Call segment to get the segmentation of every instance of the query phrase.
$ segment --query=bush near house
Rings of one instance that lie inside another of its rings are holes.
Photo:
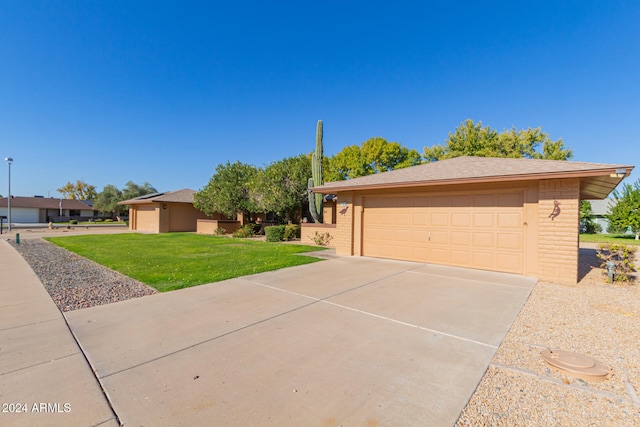
[[[597,251],[597,257],[602,260],[601,266],[604,270],[604,274],[608,276],[607,262],[614,262],[613,274],[614,273],[613,282],[620,282],[633,283],[635,278],[633,274],[636,272],[636,267],[633,262],[635,257],[636,248],[621,244],[601,243]],[[609,282],[609,278],[607,276],[607,282]]]
[[[285,227],[284,232],[284,237],[283,235],[284,240],[289,241],[301,237],[301,226],[297,224],[288,224],[283,227]]]
[[[239,228],[233,233],[233,237],[238,238],[249,238],[255,236],[255,231],[254,224],[245,224],[245,225]]]
[[[288,224],[286,225],[282,225],[268,226],[264,228],[267,242],[289,241],[300,237],[301,233],[301,229],[300,225],[292,224]]]

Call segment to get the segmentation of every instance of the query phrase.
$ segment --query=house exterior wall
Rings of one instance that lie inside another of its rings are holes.
[[[129,226],[131,230],[159,233],[159,205],[155,204],[146,204],[144,205],[131,205],[129,212],[130,219]]]
[[[540,180],[539,185],[538,220],[539,224],[538,241],[539,263],[537,276],[542,280],[570,284],[576,284],[578,276],[580,183],[578,179],[558,179],[554,180]]]
[[[185,203],[167,203],[167,209],[169,212],[168,231],[173,232],[195,232],[197,229],[197,221],[200,219],[206,219],[208,218],[204,213],[193,207],[193,205]]]
[[[543,280],[561,283],[575,284],[577,280],[578,260],[578,241],[579,203],[580,183],[577,178],[507,183],[437,186],[406,190],[396,188],[376,191],[342,192],[338,193],[336,221],[337,225],[333,242],[339,255],[363,255],[362,246],[363,236],[363,210],[367,197],[385,195],[394,196],[452,194],[472,194],[494,190],[498,192],[511,190],[522,191],[523,250],[524,254],[522,270],[523,274],[538,277]],[[553,211],[558,206],[560,211]]]

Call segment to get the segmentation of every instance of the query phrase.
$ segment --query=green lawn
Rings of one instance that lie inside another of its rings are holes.
[[[293,244],[272,243],[188,233],[168,233],[156,235],[133,234],[109,235],[88,235],[48,238],[52,243],[83,256],[153,287],[162,292],[214,282],[241,276],[320,261],[320,259],[295,254],[317,250],[318,247]]]
[[[601,243],[613,243],[629,245],[640,245],[640,240],[636,240],[634,235],[605,234],[604,234],[580,234],[580,242]]]

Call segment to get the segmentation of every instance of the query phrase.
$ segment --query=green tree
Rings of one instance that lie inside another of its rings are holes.
[[[580,225],[580,231],[583,233],[592,234],[601,232],[602,228],[600,224],[596,223],[594,217],[591,204],[588,200],[581,200],[580,205],[579,217]]]
[[[565,147],[561,138],[555,141],[551,140],[548,134],[542,131],[541,127],[518,130],[514,127],[499,133],[487,126],[483,127],[481,121],[474,123],[472,119],[468,119],[448,135],[444,145],[438,144],[431,147],[424,147],[423,156],[425,160],[429,162],[461,156],[524,158],[558,160],[567,160],[573,156],[573,151]]]
[[[116,204],[124,199],[122,192],[115,185],[107,184],[97,196],[93,204],[94,209],[103,213],[110,213],[112,217],[116,215],[125,213],[127,209],[126,206],[118,205]]]
[[[63,186],[56,190],[61,194],[63,198],[67,198],[77,200],[94,200],[97,194],[95,186],[88,184],[83,181],[77,180],[76,183],[68,182]]]
[[[334,156],[329,157],[325,174],[325,181],[335,181],[344,180],[416,165],[421,163],[421,156],[416,150],[410,149],[396,142],[389,142],[380,137],[375,137],[363,142],[360,146],[354,145],[346,147]]]
[[[251,222],[251,214],[262,211],[256,198],[256,187],[259,173],[259,169],[251,165],[237,161],[233,163],[220,164],[216,167],[215,172],[206,186],[194,195],[194,206],[209,216],[219,213],[234,219],[239,211]]]
[[[128,181],[122,191],[122,200],[128,200],[136,198],[142,196],[150,194],[156,193],[159,191],[149,183],[145,181],[142,185],[137,184],[132,181]]]
[[[630,228],[635,235],[637,241],[640,237],[640,179],[632,184],[624,184],[621,194],[616,188],[613,193],[613,198],[617,200],[617,204],[611,208],[608,217],[609,221],[614,227],[614,229],[625,229]]]
[[[311,162],[308,156],[300,155],[273,162],[259,172],[253,196],[262,211],[277,213],[288,222],[292,221],[299,210],[308,203],[307,182],[308,178],[311,174]]]

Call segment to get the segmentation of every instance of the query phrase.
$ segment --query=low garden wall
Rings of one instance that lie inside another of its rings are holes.
[[[216,220],[198,219],[196,232],[200,234],[216,234],[216,230],[219,228],[224,229],[226,234],[230,234],[234,232],[241,226],[240,221],[234,220]]]
[[[331,238],[326,246],[329,247],[335,247],[333,239],[335,238],[336,224],[303,223],[301,226],[301,243],[311,245],[315,244],[315,238],[316,234],[321,235],[328,233]]]

